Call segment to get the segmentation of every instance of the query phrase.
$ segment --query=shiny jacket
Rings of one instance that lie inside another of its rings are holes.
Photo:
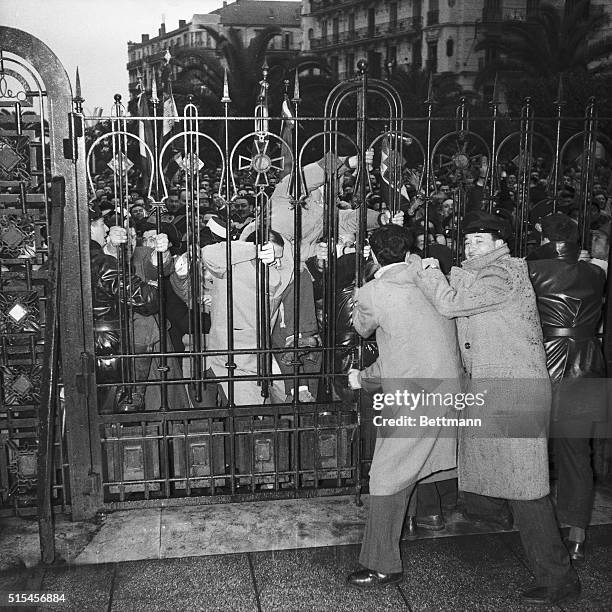
[[[94,320],[94,340],[97,359],[97,370],[98,382],[116,382],[119,378],[118,364],[116,359],[103,359],[104,356],[119,353],[121,349],[119,315],[119,303],[120,275],[117,259],[105,253],[100,245],[94,241],[90,241],[90,254],[92,297]],[[135,275],[131,275],[129,284],[124,285],[125,295],[134,312],[146,316],[158,313],[158,289]]]
[[[90,241],[90,258],[92,285],[92,296],[94,317],[95,321],[118,322],[119,316],[118,312],[119,302],[118,298],[120,286],[120,275],[117,259],[105,253],[100,245],[94,241]],[[149,284],[136,275],[131,275],[129,283],[124,285],[126,299],[135,312],[144,316],[158,313],[158,294],[157,287]]]
[[[578,261],[579,249],[577,244],[562,242],[550,242],[536,249],[528,258],[529,273],[537,298],[537,303],[542,326],[549,374],[554,386],[553,419],[582,418],[588,416],[596,419],[603,414],[605,398],[602,384],[566,380],[605,377],[605,362],[600,342],[596,337],[601,316],[605,281],[605,273],[598,267],[586,262]]]

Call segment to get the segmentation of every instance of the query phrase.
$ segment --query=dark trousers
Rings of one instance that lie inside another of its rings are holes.
[[[417,486],[416,496],[417,500],[416,505],[416,516],[422,516],[441,515],[443,508],[449,509],[455,507],[457,503],[457,478],[428,483],[419,483]]]
[[[468,511],[478,516],[498,516],[502,514],[508,514],[508,504],[514,517],[515,526],[519,531],[522,544],[538,585],[545,586],[555,586],[575,577],[575,571],[571,568],[568,554],[563,544],[549,496],[534,500],[508,500],[478,495],[470,493],[464,493],[464,499]]]
[[[387,496],[369,496],[369,510],[359,560],[360,564],[366,568],[384,573],[397,573],[402,571],[402,566],[400,552],[400,541],[403,523],[414,488],[414,484],[394,494]]]
[[[587,437],[559,438],[551,440],[555,465],[557,473],[557,485],[556,508],[559,521],[568,525],[586,529],[590,521],[594,495],[594,479],[591,460],[591,440]]]

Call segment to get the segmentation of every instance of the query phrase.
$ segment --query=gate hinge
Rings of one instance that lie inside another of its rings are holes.
[[[80,361],[81,363],[80,372],[76,374],[75,381],[77,392],[82,395],[87,395],[89,390],[90,377],[94,370],[94,361],[91,355],[86,352],[81,352]]]
[[[99,493],[101,489],[101,478],[99,473],[93,472],[89,472],[88,477],[87,485],[84,491],[85,495],[90,495]]]
[[[69,137],[64,139],[63,140],[63,151],[65,159],[76,160],[78,157],[78,138],[83,136],[83,118],[75,113],[69,113],[68,117]]]

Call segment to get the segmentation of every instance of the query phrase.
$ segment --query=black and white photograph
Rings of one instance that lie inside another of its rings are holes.
[[[419,612],[610,611],[612,602],[612,288],[607,279],[612,229],[612,0],[0,0],[0,610],[92,612]]]

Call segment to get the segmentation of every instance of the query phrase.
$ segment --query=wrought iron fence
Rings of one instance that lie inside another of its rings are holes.
[[[283,117],[269,117],[266,74],[253,117],[232,117],[231,91],[224,87],[224,116],[206,116],[191,102],[179,116],[155,91],[134,101],[129,115],[118,95],[108,117],[85,117],[78,85],[73,100],[65,73],[52,71],[23,88],[21,100],[0,86],[0,107],[11,111],[0,119],[1,326],[0,493],[6,509],[35,505],[38,382],[46,332],[43,311],[49,210],[47,188],[51,173],[65,176],[67,197],[61,311],[62,402],[56,429],[55,496],[77,518],[107,508],[155,504],[208,503],[241,499],[361,493],[374,443],[367,396],[347,390],[346,371],[376,357],[374,343],[357,340],[349,325],[353,287],[365,281],[371,266],[363,256],[368,230],[402,209],[422,235],[422,252],[428,253],[430,225],[437,239],[446,241],[452,263],[461,261],[461,220],[471,205],[514,209],[516,255],[529,250],[534,216],[558,208],[576,214],[585,247],[593,215],[591,201],[595,184],[610,183],[610,143],[592,101],[582,118],[564,117],[561,91],[555,118],[536,118],[529,100],[517,119],[500,115],[494,98],[491,116],[471,118],[464,100],[453,117],[435,117],[432,91],[428,97],[425,118],[405,117],[400,95],[385,82],[368,78],[364,62],[358,78],[341,83],[330,95],[320,117],[301,117],[299,82],[285,101]],[[48,49],[7,28],[0,28],[3,53],[0,78],[12,77],[7,61],[18,62],[16,49],[31,49],[39,70],[60,65]],[[116,228],[109,248],[101,218]],[[170,255],[156,238],[161,233],[171,237]],[[42,106],[33,116],[23,111],[30,100]],[[45,107],[46,95],[56,102]]]

